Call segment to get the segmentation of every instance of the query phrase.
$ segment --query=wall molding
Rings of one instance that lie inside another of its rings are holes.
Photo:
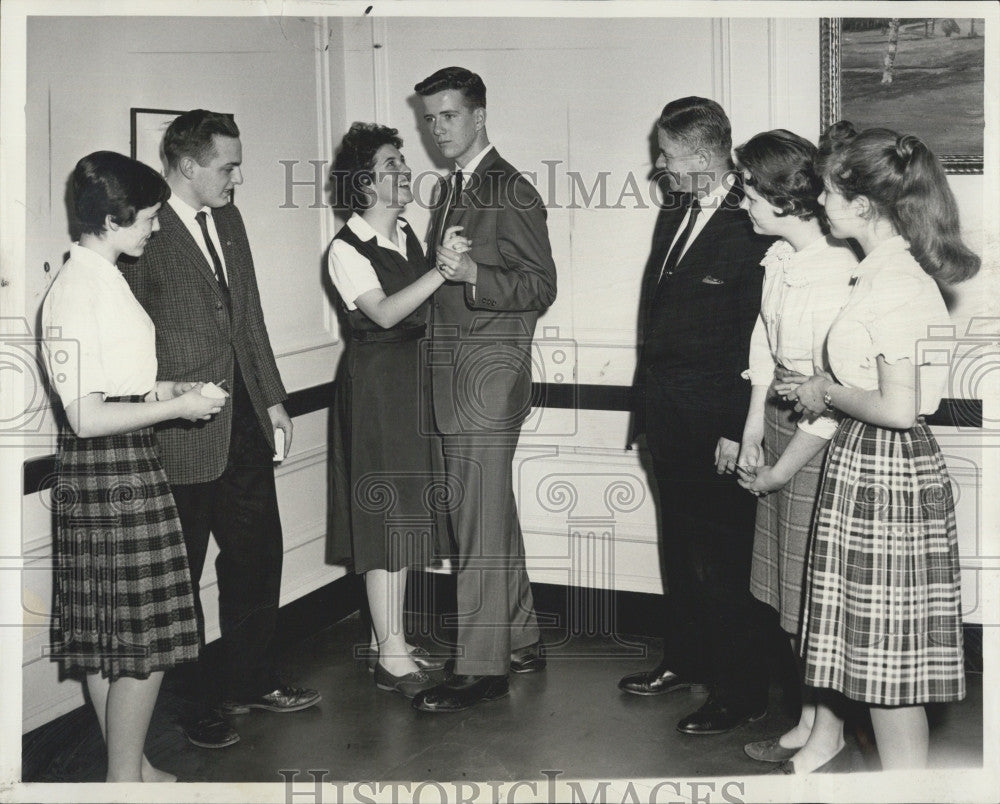
[[[712,42],[712,87],[715,98],[723,108],[728,110],[732,108],[732,88],[733,84],[732,71],[731,36],[731,20],[727,18],[716,17],[711,20]]]

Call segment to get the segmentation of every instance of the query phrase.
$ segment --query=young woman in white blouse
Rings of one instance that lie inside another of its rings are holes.
[[[807,543],[819,484],[823,454],[839,423],[832,411],[816,417],[803,415],[774,391],[776,369],[809,375],[827,369],[823,349],[830,326],[849,295],[851,272],[858,260],[845,243],[823,235],[824,216],[817,198],[823,186],[813,167],[817,146],[790,131],[779,129],[759,134],[735,150],[737,166],[743,173],[745,192],[743,203],[757,233],[780,236],[761,261],[765,271],[761,310],[752,335],[747,376],[753,388],[738,460],[739,483],[759,496],[750,584],[752,594],[777,612],[780,626],[794,644],[798,635]],[[813,702],[804,699],[798,726],[778,737],[747,744],[744,751],[754,759],[779,762],[789,759],[808,737],[815,713]]]
[[[927,763],[928,727],[924,704],[961,700],[965,695],[956,525],[950,481],[941,452],[924,419],[938,408],[944,384],[918,383],[918,367],[925,363],[920,344],[932,327],[949,325],[949,315],[938,286],[959,283],[979,271],[979,259],[961,242],[957,206],[939,161],[919,139],[876,128],[857,134],[848,123],[839,123],[827,133],[832,146],[817,166],[826,186],[820,198],[835,236],[855,239],[866,256],[855,271],[852,293],[826,340],[831,373],[789,377],[776,388],[806,411],[819,415],[831,409],[844,416],[826,458],[808,560],[802,639],[806,685],[836,692],[868,706],[883,769],[921,768]],[[820,706],[806,744],[781,769],[788,774],[820,770],[843,749],[842,723],[831,709]]]
[[[67,674],[83,674],[107,745],[107,781],[176,781],[175,777],[150,765],[142,750],[164,669],[198,657],[198,628],[185,549],[177,511],[155,449],[154,424],[179,417],[195,423],[221,411],[226,396],[210,397],[201,393],[202,384],[157,381],[154,326],[115,265],[121,254],[137,258],[157,229],[157,212],[171,192],[162,177],[149,167],[114,152],[101,151],[80,159],[72,176],[74,209],[81,233],[46,296],[41,314],[45,333],[42,343],[50,379],[61,400],[68,426],[61,429],[53,500],[55,512],[55,556],[53,650]]]

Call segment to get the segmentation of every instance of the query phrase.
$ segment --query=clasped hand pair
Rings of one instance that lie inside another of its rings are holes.
[[[736,471],[738,484],[757,496],[779,489],[786,483],[787,479],[780,478],[774,471],[774,467],[763,465],[763,452],[761,444],[748,441],[741,443],[723,437],[718,440],[715,452],[716,469],[718,474],[730,474]]]
[[[464,227],[460,226],[447,227],[441,244],[436,251],[436,268],[447,281],[475,284],[477,276],[477,263],[473,261],[469,254],[472,244],[471,240],[458,234]]]
[[[773,385],[774,391],[788,401],[795,401],[795,410],[813,418],[825,412],[827,407],[824,397],[826,393],[834,383],[832,377],[825,373],[817,374],[810,377],[797,372],[791,371],[779,365],[775,369],[775,381]]]
[[[763,462],[763,451],[761,442],[747,441],[739,445],[727,439],[720,439],[716,452],[716,466],[719,473],[737,472],[739,485],[759,497],[783,487],[790,479]],[[824,373],[809,377],[779,365],[775,367],[773,388],[776,393],[787,401],[795,401],[795,410],[812,419],[826,411],[827,407],[824,396],[833,382],[832,377]]]

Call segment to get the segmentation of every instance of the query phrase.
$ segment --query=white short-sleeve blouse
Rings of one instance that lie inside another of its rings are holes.
[[[72,244],[68,261],[63,265],[48,291],[42,310],[42,345],[49,377],[64,406],[90,393],[99,392],[106,396],[146,395],[155,385],[157,369],[154,324],[132,293],[125,279],[115,266],[93,251],[77,244]]]
[[[760,312],[751,339],[748,370],[745,374],[753,385],[770,385],[777,365],[809,376],[829,369],[824,358],[824,346],[832,323],[846,302],[851,292],[851,273],[859,261],[844,242],[828,237],[821,237],[798,252],[783,238],[772,245],[761,261],[765,274]],[[800,420],[798,426],[808,432],[829,440],[837,430],[838,419],[835,415],[825,414],[812,421]]]
[[[335,238],[332,242],[328,257],[328,272],[348,311],[357,309],[355,301],[358,297],[368,291],[383,288],[374,269],[368,260],[346,241]],[[406,235],[403,226],[407,223],[402,217],[398,218],[396,227],[397,243],[393,243],[378,232],[359,215],[354,213],[345,225],[364,242],[375,238],[377,246],[395,251],[406,257]]]
[[[827,346],[831,368],[838,382],[848,387],[870,390],[878,389],[877,357],[881,355],[889,364],[906,358],[913,362],[915,370],[928,362],[923,355],[922,343],[938,328],[950,325],[950,317],[937,284],[920,266],[910,252],[909,245],[902,236],[895,236],[879,244],[855,269],[854,288],[844,308],[831,327]],[[927,416],[936,410],[943,395],[947,377],[936,373],[921,375],[918,414]]]

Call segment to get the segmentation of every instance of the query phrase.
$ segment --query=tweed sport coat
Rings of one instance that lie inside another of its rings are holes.
[[[538,315],[552,304],[556,295],[556,272],[548,236],[545,209],[535,187],[493,149],[484,157],[472,175],[464,178],[461,202],[452,214],[448,226],[464,226],[461,234],[472,241],[470,256],[479,265],[475,290],[467,283],[446,283],[435,292],[431,312],[432,338],[427,360],[430,367],[435,418],[439,431],[449,434],[518,430],[531,407],[531,343]],[[448,192],[447,178],[440,181],[428,236],[428,261],[434,265],[437,236]]]
[[[268,408],[287,399],[271,348],[263,315],[251,252],[241,214],[232,203],[213,211],[227,272],[231,301],[231,314],[227,310],[213,270],[192,235],[168,203],[163,204],[159,213],[160,231],[152,237],[141,257],[133,262],[122,262],[119,266],[136,296],[156,325],[157,379],[179,381],[226,381],[226,390],[233,389],[235,355],[256,415],[273,450],[274,442]],[[219,477],[227,465],[232,421],[232,403],[211,420],[194,423],[176,419],[156,426],[160,456],[170,484],[206,483]]]

